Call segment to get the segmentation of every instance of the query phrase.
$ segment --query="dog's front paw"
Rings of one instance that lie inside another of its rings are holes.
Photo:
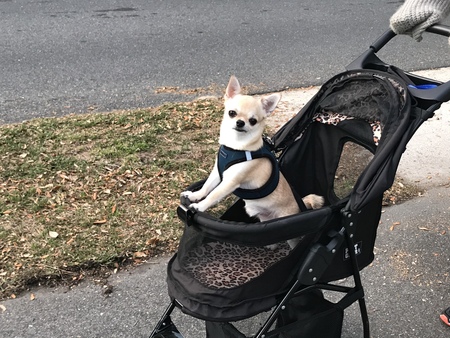
[[[185,191],[181,193],[181,197],[185,197],[185,198],[189,199],[190,202],[197,202],[202,199],[203,196],[197,192],[187,191]]]
[[[203,212],[207,209],[201,204],[203,203],[194,203],[190,204],[189,208],[190,208],[196,211],[201,212]]]
[[[190,196],[191,196],[193,192],[191,191],[183,191],[180,195],[181,198],[188,198],[190,201]]]

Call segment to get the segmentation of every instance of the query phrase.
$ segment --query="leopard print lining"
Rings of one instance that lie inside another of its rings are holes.
[[[239,246],[231,243],[215,242],[210,242],[202,245],[189,252],[183,260],[183,265],[186,271],[193,275],[196,280],[207,287],[215,289],[228,289],[240,286],[259,276],[272,265],[289,255],[290,251],[289,245],[285,242],[279,243],[276,249],[272,250],[265,247],[257,247]]]
[[[339,123],[345,120],[351,120],[355,119],[354,117],[336,113],[323,111],[314,115],[313,121],[336,126]],[[376,146],[378,146],[379,142],[381,139],[381,132],[382,130],[380,121],[368,121],[372,129],[373,133],[373,139]]]

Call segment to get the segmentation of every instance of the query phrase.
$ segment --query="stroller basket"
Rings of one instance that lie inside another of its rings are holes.
[[[273,137],[273,151],[277,155],[280,169],[297,195],[304,196],[312,193],[325,197],[325,207],[263,222],[250,218],[244,210],[245,202],[239,198],[219,219],[207,213],[193,211],[189,207],[190,201],[183,197],[177,213],[186,226],[177,253],[169,260],[167,280],[169,295],[172,301],[151,336],[156,338],[181,336],[169,316],[174,308],[206,322],[207,337],[247,337],[229,323],[252,317],[265,311],[272,312],[254,337],[340,337],[344,310],[355,302],[359,303],[363,323],[364,337],[369,338],[368,318],[359,271],[371,263],[374,257],[373,250],[381,213],[383,193],[392,185],[401,156],[414,133],[450,95],[450,85],[414,76],[383,62],[374,54],[396,35],[389,31],[349,66],[348,70],[331,78],[296,116],[282,127]],[[339,179],[346,174],[339,171],[343,153],[353,145],[370,155],[357,178],[343,194]],[[433,93],[423,93],[416,85],[432,82],[438,86]],[[324,298],[323,291],[337,292],[342,295],[339,301],[332,302]],[[353,276],[353,286],[343,286],[332,282]],[[431,31],[438,34],[450,35],[450,29],[436,25]],[[292,249],[285,241],[298,238],[298,244]],[[199,190],[204,182],[196,182],[188,190]]]

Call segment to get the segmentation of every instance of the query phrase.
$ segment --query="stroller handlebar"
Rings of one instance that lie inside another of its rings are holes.
[[[396,36],[396,32],[395,34],[390,28],[369,47],[373,49],[375,53],[377,52],[383,47],[392,39]],[[440,25],[441,24],[436,24],[426,29],[426,32],[443,36],[450,37],[450,26]]]
[[[405,72],[410,83],[408,83],[410,92],[416,99],[430,101],[439,104],[450,100],[450,80],[444,83],[436,80],[422,77]],[[396,36],[396,33],[389,29],[384,33],[370,46],[368,50],[352,62],[346,67],[347,70],[370,69],[385,70],[392,67],[392,66],[379,59],[376,53],[382,49],[386,44]],[[450,37],[450,26],[437,24],[428,28],[426,32],[443,36]]]

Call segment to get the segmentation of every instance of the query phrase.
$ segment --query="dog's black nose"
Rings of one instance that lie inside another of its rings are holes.
[[[237,120],[236,122],[236,126],[239,128],[243,128],[245,126],[245,122],[241,120]]]

